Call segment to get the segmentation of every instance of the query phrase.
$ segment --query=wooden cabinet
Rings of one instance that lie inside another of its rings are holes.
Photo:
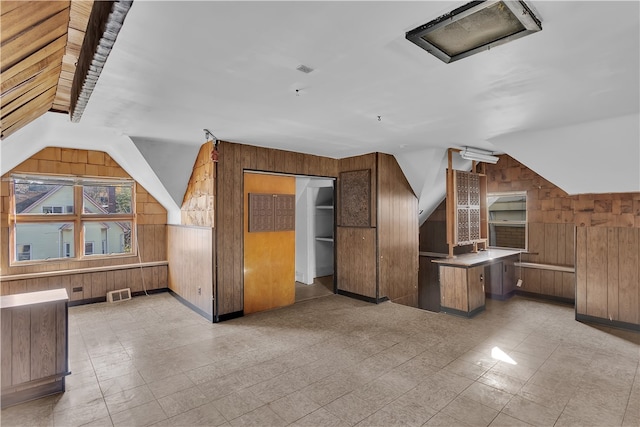
[[[485,295],[504,299],[513,291],[515,276],[515,270],[514,263],[517,258],[518,251],[493,249],[485,251],[461,255],[456,258],[443,258],[432,260],[439,265],[439,277],[441,300],[441,311],[470,317],[485,309]]]
[[[65,288],[44,291],[2,296],[1,301],[2,331],[1,335],[2,353],[1,358],[2,408],[29,400],[65,391],[65,376],[69,374],[68,367],[68,297]]]
[[[497,262],[485,266],[485,278],[486,286],[485,288],[486,296],[490,298],[504,300],[511,296],[511,295],[515,289],[516,279],[515,267],[514,263],[518,257],[509,257]]]
[[[439,270],[440,278],[441,300],[441,311],[470,317],[485,309],[484,275],[484,266],[479,266],[470,268],[454,266],[440,266]]]

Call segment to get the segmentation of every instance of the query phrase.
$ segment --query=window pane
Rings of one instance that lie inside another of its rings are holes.
[[[15,239],[16,243],[15,250],[15,259],[18,261],[35,260],[44,260],[74,256],[74,236],[73,223],[55,223],[35,223],[17,224],[15,227]]]
[[[132,253],[131,230],[132,225],[130,221],[105,222],[101,221],[84,221],[85,248],[85,255],[114,254]]]
[[[115,184],[113,185],[98,185],[84,186],[83,191],[84,195],[83,200],[83,212],[86,214],[96,213],[94,214],[102,214],[107,213],[111,214],[132,213],[132,184]]]
[[[487,196],[489,219],[489,245],[493,247],[497,247],[521,249],[526,249],[526,193],[494,193]]]
[[[490,244],[491,246],[507,248],[525,249],[526,242],[525,237],[526,228],[525,225],[507,225],[489,224]]]
[[[16,209],[16,214],[52,214],[73,213],[73,186],[59,183],[54,184],[41,182],[33,180],[19,179],[14,179],[14,189]]]

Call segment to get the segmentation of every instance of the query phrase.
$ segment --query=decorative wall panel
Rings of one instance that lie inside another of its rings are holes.
[[[371,191],[371,173],[370,169],[363,170],[349,171],[340,173],[340,197],[341,203],[340,207],[341,213],[341,226],[352,227],[371,227],[371,201],[370,197]]]

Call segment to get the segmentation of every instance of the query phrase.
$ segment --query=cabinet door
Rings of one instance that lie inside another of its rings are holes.
[[[503,295],[503,262],[497,262],[499,263],[492,264],[485,267],[485,274],[486,292],[490,294],[497,295]]]
[[[476,266],[468,269],[468,311],[470,312],[485,305],[485,266]]]

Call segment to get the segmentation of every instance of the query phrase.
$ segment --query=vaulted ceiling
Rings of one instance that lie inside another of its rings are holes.
[[[47,6],[49,19],[15,19],[14,30],[4,33],[14,3],[2,1],[2,136],[2,169],[3,173],[45,144],[102,149],[129,166],[129,173],[144,184],[171,211],[179,208],[180,188],[184,188],[189,174],[170,167],[152,167],[157,159],[182,157],[178,163],[188,165],[205,139],[203,129],[210,129],[219,139],[339,158],[376,151],[395,154],[417,195],[425,215],[440,202],[444,193],[445,148],[471,146],[508,153],[571,193],[640,191],[640,3],[635,1],[526,1],[542,21],[543,31],[447,65],[406,40],[404,33],[467,2],[463,1],[250,2],[246,1],[134,1],[79,124],[68,123],[68,117],[51,111],[69,111],[64,92],[51,99],[52,88],[58,93],[65,85],[57,83],[65,74],[65,62],[57,79],[53,70],[44,82],[25,90],[37,77],[15,79],[5,88],[5,72],[35,55],[49,56],[44,51],[59,38],[40,26],[62,13],[73,18],[76,2],[86,10],[87,2],[71,1],[65,9],[59,4]],[[43,42],[29,47],[15,36],[24,33],[42,34]],[[23,8],[40,11],[41,2],[24,2]],[[296,70],[301,64],[314,69],[309,74]],[[67,43],[63,58],[72,58]],[[5,63],[5,51],[16,58]],[[75,36],[83,25],[73,24]]]

